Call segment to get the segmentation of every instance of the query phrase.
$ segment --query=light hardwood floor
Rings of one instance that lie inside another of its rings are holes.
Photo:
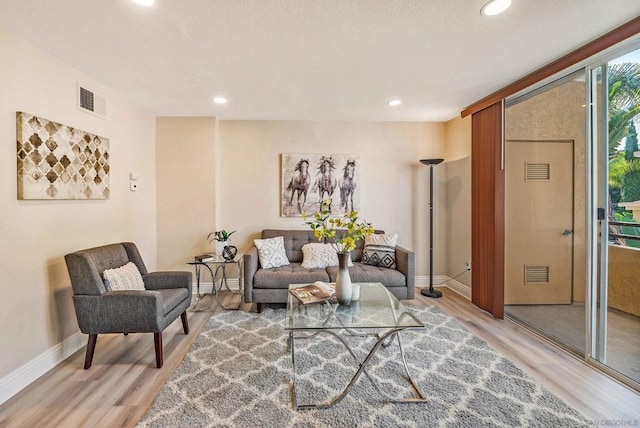
[[[147,410],[163,385],[180,362],[214,310],[213,299],[208,298],[200,304],[211,303],[205,312],[189,313],[191,334],[184,336],[179,319],[164,332],[164,367],[156,370],[152,334],[111,335],[99,336],[92,368],[83,371],[84,348],[32,384],[0,407],[0,427],[43,427],[50,426],[79,427],[123,427],[134,426]],[[448,289],[444,289],[443,299],[429,299],[416,292],[416,299],[407,303],[418,305],[433,305],[459,320],[472,332],[483,339],[550,390],[597,424],[602,425],[602,421],[639,421],[630,426],[640,426],[640,395],[594,369],[584,362],[558,348],[509,320],[497,320],[474,306],[470,302]],[[240,310],[252,310],[251,305],[244,304]],[[230,304],[229,296],[225,296],[224,304]]]

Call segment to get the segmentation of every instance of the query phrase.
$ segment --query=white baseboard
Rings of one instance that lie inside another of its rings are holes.
[[[447,282],[447,287],[458,294],[464,297],[471,302],[471,287],[463,283],[457,281],[452,279]]]
[[[459,294],[469,300],[471,300],[471,288],[467,285],[450,278],[451,277],[440,275],[434,275],[433,279],[434,283],[434,288],[441,287],[446,287]],[[415,285],[417,288],[428,287],[429,285],[429,276],[415,276]]]
[[[208,293],[212,293],[213,285],[212,281],[206,282],[202,282],[201,280],[200,285],[200,293],[203,294]],[[239,290],[239,282],[238,278],[227,278],[227,284],[231,290]],[[194,281],[192,288],[193,295],[196,295],[197,291],[197,285]],[[218,285],[218,279],[217,284]]]
[[[86,343],[86,336],[79,332],[77,332],[25,364],[7,375],[0,380],[0,404],[4,403],[30,384],[83,347]]]
[[[434,275],[433,277],[434,287],[446,287],[446,283],[450,278],[444,275]],[[420,288],[429,286],[429,276],[415,276],[415,286]]]

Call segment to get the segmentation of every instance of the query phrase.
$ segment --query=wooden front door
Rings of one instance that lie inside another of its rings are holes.
[[[572,296],[573,202],[573,141],[506,141],[505,164],[505,304],[570,304]]]

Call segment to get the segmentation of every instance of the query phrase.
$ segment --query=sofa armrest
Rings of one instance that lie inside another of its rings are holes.
[[[396,254],[396,268],[399,272],[403,273],[406,279],[407,293],[407,299],[413,299],[415,296],[415,256],[414,252],[402,247],[396,246],[395,256]]]
[[[107,292],[100,296],[82,295],[75,295],[73,298],[79,326],[82,332],[86,334],[119,333],[148,332],[160,332],[163,314],[161,293],[154,291],[136,291],[113,291]]]
[[[257,271],[259,267],[258,251],[256,247],[252,246],[244,255],[243,261],[244,271],[244,297],[246,303],[252,303],[253,281],[254,276]]]
[[[146,274],[142,276],[145,287],[148,290],[172,289],[179,288],[186,288],[189,293],[189,300],[191,299],[193,286],[192,283],[192,273],[188,271],[160,271]]]

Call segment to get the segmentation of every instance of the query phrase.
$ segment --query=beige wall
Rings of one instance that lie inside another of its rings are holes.
[[[216,222],[215,210],[216,166],[217,162],[216,149],[216,119],[211,117],[159,117],[156,122],[157,142],[156,164],[157,176],[157,222],[158,268],[162,270],[187,270],[186,262],[192,260],[193,256],[212,250],[206,239],[207,234],[215,230]]]
[[[83,248],[124,240],[136,241],[149,268],[154,268],[156,263],[155,216],[155,120],[154,115],[127,102],[68,66],[11,34],[0,30],[0,142],[0,173],[2,177],[0,189],[0,297],[0,342],[4,348],[0,362],[0,378],[33,359],[78,331],[71,295],[70,283],[63,257],[66,253]],[[23,111],[110,138],[111,198],[103,201],[18,201],[16,195],[16,111]],[[76,106],[77,80],[107,97],[109,119],[105,120],[78,110]],[[138,172],[140,189],[136,192],[129,192],[129,172]]]
[[[471,260],[471,115],[463,119],[457,118],[446,123],[446,161],[444,165],[446,169],[446,213],[448,217],[447,228],[446,275],[452,278],[465,270],[465,262]],[[471,287],[471,273],[465,273],[455,280]]]
[[[505,114],[505,139],[510,140],[574,140],[574,217],[573,232],[574,246],[573,279],[573,300],[579,302],[584,301],[585,291],[586,234],[585,223],[585,176],[586,148],[585,129],[585,83],[578,81],[570,81],[506,109]]]
[[[419,159],[444,156],[445,126],[441,123],[346,122],[224,121],[220,121],[220,169],[219,180],[220,196],[218,200],[219,227],[237,231],[231,242],[241,250],[247,249],[264,228],[303,229],[307,227],[300,218],[282,218],[279,211],[281,171],[280,154],[285,153],[356,153],[360,155],[362,166],[362,202],[361,217],[371,222],[378,228],[399,233],[399,244],[416,251],[416,275],[428,275],[428,168],[419,163]],[[437,254],[444,254],[446,246],[446,219],[444,203],[443,185],[436,185],[436,232],[435,243]],[[445,257],[436,257],[433,274],[444,275]],[[436,168],[435,179],[437,183],[444,183],[444,169]]]

